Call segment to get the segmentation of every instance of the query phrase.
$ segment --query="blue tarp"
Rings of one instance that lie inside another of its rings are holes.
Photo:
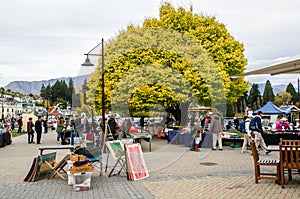
[[[270,101],[268,103],[261,108],[255,111],[254,110],[254,114],[256,114],[259,112],[257,111],[261,111],[264,112],[262,113],[266,115],[270,114],[268,115],[273,114],[289,114],[290,112],[291,111],[281,109],[275,105]]]

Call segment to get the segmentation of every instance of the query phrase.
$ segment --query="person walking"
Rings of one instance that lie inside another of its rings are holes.
[[[113,140],[117,140],[118,139],[118,135],[116,131],[117,122],[115,120],[115,116],[116,115],[112,114],[108,117],[110,117],[108,121],[108,133],[109,137],[111,134],[113,138]]]
[[[11,130],[14,130],[15,126],[15,119],[12,115],[11,122]]]
[[[17,121],[18,126],[18,130],[17,133],[22,133],[23,119],[23,118],[24,117],[20,116]]]
[[[212,133],[213,139],[213,145],[212,150],[216,150],[217,147],[216,146],[218,142],[219,150],[221,151],[223,150],[222,145],[221,130],[222,132],[222,121],[221,117],[217,114],[213,114],[211,118],[212,118],[211,121],[209,129],[209,132]]]
[[[246,149],[247,151],[247,146],[249,143],[249,146],[252,139],[251,134],[251,130],[249,129],[250,123],[251,119],[252,121],[253,115],[249,114],[251,115],[248,115],[244,122],[244,125],[245,127],[243,131],[244,135],[244,140],[242,148],[242,153],[245,153]]]
[[[62,115],[59,119],[58,123],[57,121],[57,126],[56,130],[57,134],[57,141],[60,141],[61,137],[61,135],[65,129],[65,123],[64,118]]]
[[[30,117],[28,122],[27,123],[27,128],[28,140],[28,144],[33,144],[36,142],[33,142],[34,136],[34,131],[33,129],[34,125],[32,121],[32,118]]]
[[[43,124],[44,132],[44,133],[48,133],[48,117],[44,117],[42,124]]]
[[[267,150],[267,147],[261,134],[262,132],[263,134],[262,123],[262,119],[263,113],[262,111],[258,111],[258,115],[257,115],[251,120],[250,124],[250,128],[253,132],[255,136],[254,140],[257,150],[259,145],[260,146],[262,150],[266,153],[266,155],[272,151],[270,151]]]
[[[195,120],[196,122],[195,117],[193,114],[190,122],[190,128],[191,134],[193,138],[190,145],[190,151],[195,151],[195,141],[194,136],[196,133],[194,126],[195,128]]]
[[[195,144],[193,146],[192,145],[190,150],[193,151],[199,152],[200,151],[199,148],[199,144],[201,140],[201,134],[202,134],[201,130],[203,130],[200,125],[200,118],[196,117],[198,118],[195,118],[195,124],[193,128],[193,138],[194,142],[191,144]]]
[[[36,121],[34,127],[35,125],[35,130],[37,134],[37,144],[41,144],[40,141],[41,141],[42,129],[43,128],[42,123],[42,117],[40,116],[38,116],[38,120]]]

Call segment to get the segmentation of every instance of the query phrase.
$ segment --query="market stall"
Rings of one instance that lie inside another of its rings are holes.
[[[178,130],[174,130],[168,133],[172,136],[169,136],[170,142],[172,144],[184,145],[189,146],[191,145],[193,139],[194,139],[191,134],[191,132],[187,131],[186,132],[182,132]],[[204,148],[212,148],[212,134],[207,132],[203,132],[201,141],[199,145],[199,147]]]
[[[12,139],[11,130],[10,132],[9,128],[5,127],[4,125],[0,124],[0,147],[6,147],[4,146],[9,145],[12,143]]]
[[[267,146],[268,145],[278,145],[280,142],[280,138],[283,138],[285,140],[300,140],[300,131],[298,130],[294,131],[283,131],[285,132],[279,131],[273,131],[269,133],[262,133],[262,136]]]

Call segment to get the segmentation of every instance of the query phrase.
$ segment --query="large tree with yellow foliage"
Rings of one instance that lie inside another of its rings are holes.
[[[147,116],[150,110],[163,109],[173,114],[178,121],[185,122],[188,105],[195,100],[199,105],[213,106],[222,109],[226,105],[226,100],[230,102],[236,101],[247,89],[243,79],[230,80],[230,76],[241,73],[245,70],[246,60],[243,54],[243,45],[236,41],[227,31],[224,25],[218,22],[213,18],[195,14],[182,8],[175,9],[168,2],[160,7],[160,19],[146,19],[141,27],[129,26],[127,30],[121,32],[115,39],[108,42],[105,47],[105,83],[106,109],[133,115]],[[96,95],[89,99],[95,100],[96,109],[101,110],[101,65],[89,79],[90,94]]]

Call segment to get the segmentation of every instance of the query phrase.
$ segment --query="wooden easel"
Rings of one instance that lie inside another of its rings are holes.
[[[111,171],[108,176],[108,177],[112,177],[111,176],[116,174],[113,174],[113,172],[118,165],[120,165],[120,167],[121,167],[117,173],[119,175],[122,170],[125,172],[123,173],[126,173],[126,169],[125,168],[126,164],[124,163],[126,163],[124,155],[125,155],[125,151],[121,151],[119,150],[122,154],[117,160]]]
[[[68,154],[64,156],[63,159],[53,166],[49,163],[46,160],[45,162],[52,170],[51,174],[49,175],[48,179],[51,179],[54,178],[57,174],[61,179],[66,180],[68,179],[61,174],[60,175],[60,171],[64,171],[62,172],[66,174],[68,173],[64,170],[64,168],[67,164],[67,161],[70,160],[70,154]]]
[[[117,158],[115,163],[108,176],[109,177],[113,176],[111,175],[115,175],[117,174],[118,176],[121,172],[122,170],[125,174],[126,172],[126,164],[125,151],[118,148],[116,148],[116,151],[112,152],[111,152],[109,147],[106,146],[106,147],[108,150],[106,162],[105,172],[107,172],[109,156],[110,153],[115,154],[113,153],[117,153],[120,155],[116,156]],[[113,173],[116,168],[119,164],[120,168],[117,172],[118,173]]]

